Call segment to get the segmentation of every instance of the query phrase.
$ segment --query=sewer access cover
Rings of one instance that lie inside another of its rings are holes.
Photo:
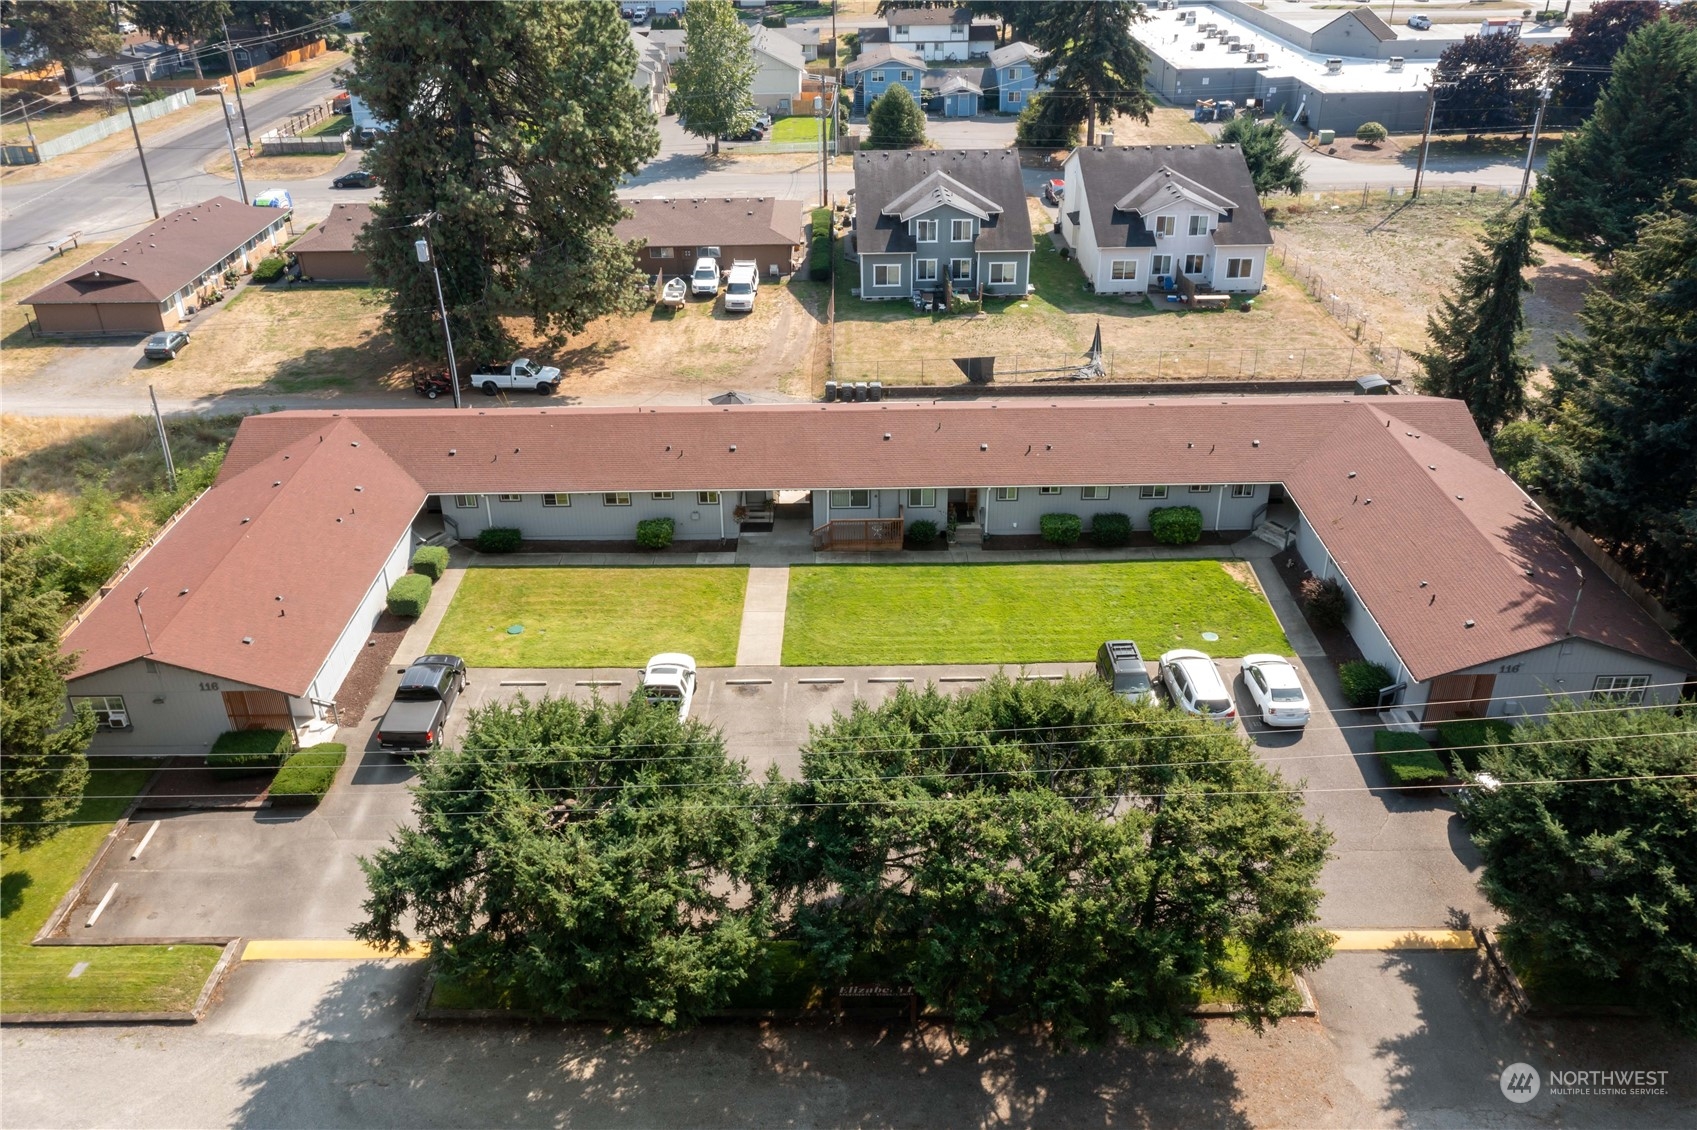
[[[517,635],[522,634],[526,630],[522,624],[516,624],[511,626],[507,630],[507,634],[512,635]]]
[[[1205,631],[1200,634],[1202,639],[1209,642],[1216,642],[1220,638],[1218,634],[1210,631]]]

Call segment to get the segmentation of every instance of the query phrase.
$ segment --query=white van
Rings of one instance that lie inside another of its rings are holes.
[[[727,312],[752,312],[759,288],[759,274],[758,263],[754,261],[733,261],[727,280],[724,304]]]

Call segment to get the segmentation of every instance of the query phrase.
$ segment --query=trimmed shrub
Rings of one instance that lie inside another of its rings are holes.
[[[1341,688],[1346,699],[1353,707],[1371,707],[1377,705],[1379,692],[1394,682],[1391,673],[1381,665],[1365,660],[1355,660],[1339,665],[1338,672]]]
[[[1355,132],[1356,139],[1370,145],[1376,145],[1388,139],[1388,129],[1379,122],[1368,121],[1361,124]]]
[[[1082,521],[1078,515],[1067,513],[1051,513],[1040,516],[1039,528],[1042,539],[1051,544],[1066,547],[1075,545],[1082,537]]]
[[[1340,583],[1335,579],[1320,580],[1309,576],[1300,583],[1300,596],[1305,615],[1314,627],[1322,629],[1335,629],[1344,627],[1348,612],[1348,599]]]
[[[814,281],[828,281],[831,273],[833,214],[830,208],[822,207],[812,211],[811,230],[812,234],[809,262],[809,276]]]
[[[922,519],[906,523],[906,537],[915,544],[928,545],[936,541],[939,531],[936,523],[929,520]]]
[[[274,282],[282,276],[287,266],[286,261],[279,257],[267,257],[253,270],[251,278],[256,283],[269,283]]]
[[[316,806],[332,786],[338,770],[346,759],[346,746],[340,743],[323,743],[290,755],[285,761],[270,786],[269,798],[274,806],[307,807]]]
[[[773,15],[766,15],[761,18],[762,26],[769,28],[783,28],[788,26],[786,17],[781,14],[775,14]]]
[[[387,608],[390,613],[397,616],[415,618],[421,615],[428,603],[432,590],[431,578],[422,574],[415,573],[402,576],[391,587],[387,595]]]
[[[1179,545],[1192,544],[1199,541],[1202,531],[1202,515],[1200,510],[1193,506],[1155,507],[1151,512],[1150,521],[1151,531],[1156,541],[1165,544]]]
[[[287,732],[275,730],[227,731],[219,736],[206,758],[206,766],[217,771],[219,776],[241,776],[276,769],[290,752],[293,745],[292,736]]]
[[[427,577],[433,583],[440,580],[444,574],[449,560],[448,550],[442,546],[427,546],[419,547],[412,558],[411,567],[414,572]]]
[[[1107,548],[1123,546],[1129,544],[1133,527],[1132,519],[1128,515],[1121,513],[1100,513],[1093,516],[1091,523],[1090,534],[1095,546]]]
[[[1416,734],[1383,730],[1374,733],[1374,744],[1390,784],[1396,787],[1429,787],[1443,783],[1448,778],[1448,772],[1437,755],[1428,744]]]
[[[659,550],[667,548],[672,542],[675,534],[675,520],[669,517],[659,517],[641,520],[637,523],[636,538],[639,546],[646,549]]]
[[[1501,719],[1455,719],[1438,724],[1438,746],[1446,751],[1468,771],[1476,771],[1479,767],[1480,759],[1489,746],[1507,744],[1511,738],[1514,725]]]
[[[480,532],[474,542],[474,546],[481,553],[508,553],[515,552],[520,548],[522,541],[522,532],[516,528],[489,528]]]

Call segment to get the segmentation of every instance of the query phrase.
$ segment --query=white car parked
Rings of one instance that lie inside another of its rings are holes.
[[[1294,666],[1280,656],[1269,654],[1253,654],[1243,659],[1244,682],[1259,711],[1263,723],[1270,727],[1303,727],[1310,720],[1311,709]]]
[[[1164,653],[1160,658],[1160,676],[1174,705],[1192,715],[1198,715],[1218,721],[1230,721],[1236,717],[1235,706],[1228,687],[1211,658],[1201,651],[1181,649]]]
[[[692,656],[682,653],[662,653],[651,657],[640,678],[639,691],[650,705],[676,705],[680,721],[687,720],[697,682],[696,663]]]
[[[697,259],[690,277],[690,289],[692,294],[698,296],[716,296],[719,290],[721,278],[717,260],[709,257],[702,257]]]

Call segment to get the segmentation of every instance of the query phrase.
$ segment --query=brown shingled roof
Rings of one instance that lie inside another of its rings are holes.
[[[336,203],[327,218],[289,247],[291,252],[347,252],[356,250],[355,241],[362,230],[370,223],[373,213],[370,202]]]
[[[793,246],[803,242],[803,204],[800,200],[771,197],[715,197],[651,199],[621,199],[621,206],[633,213],[615,224],[615,236],[624,241],[644,240],[648,246],[677,246],[722,245],[727,247],[761,245]]]

